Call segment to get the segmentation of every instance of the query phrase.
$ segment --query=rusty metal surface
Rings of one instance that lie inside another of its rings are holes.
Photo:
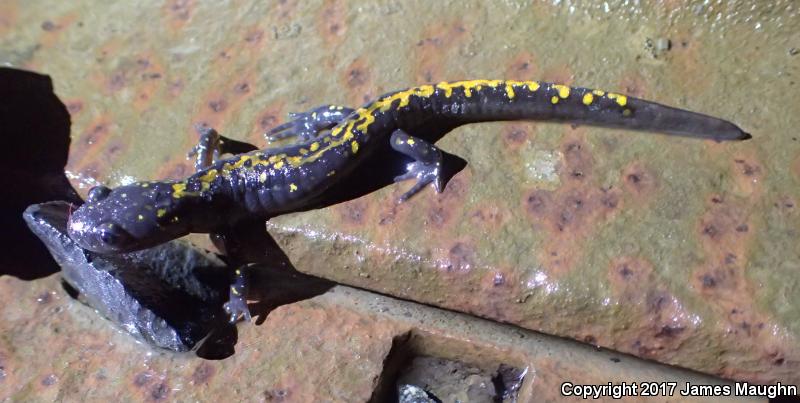
[[[195,140],[191,125],[204,121],[229,136],[264,145],[259,133],[284,120],[284,113],[326,103],[355,105],[384,92],[424,82],[477,77],[551,80],[618,91],[733,120],[755,136],[751,142],[720,144],[609,130],[541,124],[483,124],[456,129],[440,142],[441,147],[470,161],[440,196],[429,190],[403,206],[392,203],[409,184],[391,186],[373,194],[322,210],[279,217],[268,225],[298,270],[347,283],[572,338],[661,361],[738,379],[800,383],[800,258],[798,244],[800,186],[800,106],[795,95],[800,62],[800,17],[793,1],[718,3],[665,1],[636,7],[624,2],[492,2],[300,1],[210,3],[182,0],[131,5],[87,2],[36,3],[4,2],[0,5],[0,62],[49,74],[71,113],[73,141],[67,169],[82,190],[96,182],[117,185],[138,179],[180,177],[191,170],[185,154]]]
[[[60,292],[57,275],[28,283],[6,276],[0,279],[0,294],[29,306],[30,312],[0,310],[4,331],[0,344],[0,399],[15,401],[120,401],[201,401],[225,399],[268,402],[366,402],[385,377],[391,386],[390,353],[403,343],[411,356],[430,356],[459,360],[481,367],[495,368],[501,362],[529,369],[519,392],[519,402],[562,401],[560,384],[566,380],[579,384],[604,384],[608,382],[676,382],[674,396],[664,396],[661,401],[707,401],[702,397],[682,397],[679,393],[686,384],[731,385],[717,379],[648,362],[516,328],[341,286],[314,298],[277,308],[259,325],[240,326],[235,354],[224,360],[201,360],[193,354],[156,351],[111,326],[87,307],[72,301]],[[755,399],[734,398],[730,401],[759,401]],[[39,341],[47,338],[46,351]]]

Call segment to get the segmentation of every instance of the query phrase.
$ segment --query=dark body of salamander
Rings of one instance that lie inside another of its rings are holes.
[[[474,80],[421,86],[385,95],[344,116],[328,130],[321,131],[317,137],[292,146],[249,152],[215,162],[182,181],[140,182],[111,190],[107,188],[91,193],[88,202],[73,214],[70,224],[70,233],[82,246],[100,252],[121,252],[144,248],[193,232],[215,232],[245,217],[269,217],[301,209],[342,178],[359,173],[354,170],[360,162],[391,139],[396,150],[417,158],[429,152],[437,153],[438,149],[414,137],[414,129],[424,123],[438,120],[457,125],[477,122],[515,120],[540,120],[628,129],[719,140],[743,140],[751,137],[732,123],[715,118],[613,93],[532,81]]]

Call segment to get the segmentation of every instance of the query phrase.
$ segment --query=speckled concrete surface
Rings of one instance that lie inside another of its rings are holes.
[[[195,140],[191,125],[205,121],[230,136],[262,144],[259,132],[284,120],[284,113],[326,103],[356,104],[387,91],[429,81],[479,77],[553,80],[623,92],[733,120],[755,136],[749,143],[719,144],[608,130],[541,124],[483,124],[457,129],[439,143],[446,150],[470,161],[440,196],[431,191],[400,207],[391,203],[408,185],[398,185],[331,208],[274,219],[268,226],[300,271],[379,291],[569,337],[664,362],[738,379],[800,383],[800,306],[798,229],[800,225],[800,143],[796,129],[800,116],[796,82],[800,69],[800,16],[795,2],[659,2],[642,9],[625,2],[497,2],[300,1],[207,3],[181,0],[100,5],[93,2],[0,2],[0,63],[48,73],[71,113],[73,140],[68,169],[78,186],[100,182],[115,185],[137,179],[178,177],[191,170],[183,155]]]

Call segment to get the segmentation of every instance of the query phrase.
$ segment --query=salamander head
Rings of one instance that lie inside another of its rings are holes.
[[[166,182],[142,182],[111,189],[104,186],[98,186],[91,189],[86,203],[82,205],[71,215],[68,225],[68,235],[82,247],[98,253],[124,253],[151,247],[171,240],[189,233],[189,223],[182,212],[186,208],[182,200],[173,197],[173,184]]]

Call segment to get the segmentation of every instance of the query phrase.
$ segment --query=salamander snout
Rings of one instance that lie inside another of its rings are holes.
[[[189,232],[187,222],[183,218],[180,201],[172,196],[172,184],[159,182],[140,182],[112,189],[105,186],[96,186],[89,191],[86,203],[82,205],[71,215],[68,225],[68,234],[81,247],[95,252],[109,254],[130,252],[154,246],[184,235]]]

